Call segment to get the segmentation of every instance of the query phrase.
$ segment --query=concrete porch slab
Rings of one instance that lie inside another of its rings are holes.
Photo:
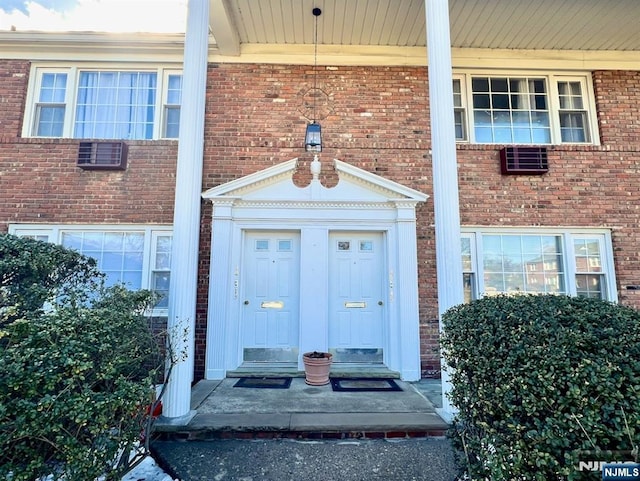
[[[411,383],[395,380],[403,391],[347,392],[334,392],[330,385],[320,386],[308,386],[302,378],[293,378],[289,389],[234,388],[237,378],[228,378],[221,381],[201,381],[192,389],[192,407],[197,413],[188,424],[181,426],[160,419],[154,428],[157,435],[171,439],[213,439],[223,437],[327,437],[334,438],[355,437],[359,438],[443,436],[449,425],[436,412],[439,396],[439,382],[430,381]]]

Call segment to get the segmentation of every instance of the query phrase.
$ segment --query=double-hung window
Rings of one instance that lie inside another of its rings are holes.
[[[66,110],[66,96],[67,74],[59,72],[43,72],[40,79],[40,85],[37,101],[35,105],[34,135],[42,137],[62,137],[63,133]]]
[[[160,226],[107,226],[89,225],[85,226],[55,225],[32,225],[17,224],[9,226],[9,233],[23,237],[28,237],[47,242],[52,242],[77,251],[96,260],[98,269],[105,274],[105,282],[107,286],[122,284],[131,289],[149,289],[156,292],[160,299],[153,310],[155,315],[166,315],[167,299],[169,288],[172,232],[170,227]]]
[[[150,275],[149,288],[159,295],[159,300],[156,306],[159,309],[168,309],[168,298],[170,278],[171,249],[172,245],[172,235],[168,232],[156,232],[152,233],[152,241],[150,259]]]
[[[182,75],[176,74],[168,74],[167,79],[166,100],[164,104],[164,121],[165,123],[163,129],[165,138],[178,138],[179,131],[181,98],[182,86]]]
[[[461,249],[463,264],[463,282],[466,301],[477,297],[476,293],[487,295],[515,293],[547,293],[580,296],[616,301],[617,297],[610,233],[600,229],[553,230],[491,229],[466,229],[462,232]]]
[[[162,138],[177,138],[179,125],[182,78],[181,72],[160,68],[146,69],[88,68],[62,67],[52,68],[35,66],[32,72],[33,81],[30,90],[30,100],[25,117],[23,135],[27,137],[58,137],[92,139],[142,140]]]
[[[474,261],[475,257],[473,240],[471,236],[464,233],[461,237],[462,258],[463,276],[463,283],[464,301],[468,303],[472,300],[477,298],[476,285],[476,277],[474,265]]]
[[[499,74],[469,73],[455,75],[453,81],[454,111],[456,139],[473,143],[520,144],[555,144],[572,143],[587,144],[597,142],[597,130],[593,89],[589,75],[572,75],[529,73],[511,73]]]
[[[579,80],[571,80],[560,80],[556,83],[558,88],[559,110],[560,136],[562,142],[568,142],[581,143],[590,142],[590,132],[588,123],[589,113],[586,106],[584,84]]]

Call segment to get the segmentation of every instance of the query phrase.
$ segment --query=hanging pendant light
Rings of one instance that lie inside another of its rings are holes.
[[[308,152],[322,152],[321,131],[321,125],[315,122],[315,121],[307,125],[305,139],[305,150]]]
[[[317,86],[317,69],[318,23],[318,17],[322,14],[321,9],[316,7],[311,11],[315,17],[314,32],[314,78],[313,101],[313,121],[307,125],[305,139],[305,150],[308,152],[313,152],[318,153],[322,151],[321,128],[320,124],[316,122],[316,108]]]

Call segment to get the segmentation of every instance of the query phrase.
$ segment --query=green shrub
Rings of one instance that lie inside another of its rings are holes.
[[[592,473],[578,470],[580,461],[609,461],[607,451],[626,451],[625,460],[637,459],[637,448],[640,443],[640,311],[594,299],[549,295],[489,296],[451,309],[444,314],[442,344],[445,360],[452,369],[451,401],[459,410],[452,431],[456,443],[466,454],[468,471],[472,479],[521,480],[600,479]]]
[[[24,261],[13,263],[18,274],[9,277],[5,269],[3,279],[11,279],[3,287],[7,299],[12,299],[14,319],[4,325],[0,351],[0,479],[32,481],[48,474],[66,481],[89,481],[107,473],[107,480],[120,478],[128,466],[128,453],[139,440],[143,423],[153,390],[152,385],[153,367],[160,365],[158,349],[143,314],[150,301],[150,292],[131,292],[119,286],[91,291],[79,281],[92,272],[91,262],[72,254],[68,256],[78,260],[76,273],[72,259],[63,266],[64,276],[54,267],[55,259],[68,259],[54,246],[28,241],[21,244],[25,249],[34,248],[19,254]],[[34,287],[38,273],[50,273],[43,290]],[[36,304],[41,300],[53,301],[45,312]],[[98,287],[93,278],[88,280],[91,290]],[[63,291],[66,295],[50,297]],[[79,292],[84,301],[77,302]]]
[[[41,312],[43,305],[57,298],[68,297],[85,297],[88,292],[96,291],[103,275],[97,270],[95,260],[59,246],[52,244],[0,233],[0,328],[17,318],[22,318]]]

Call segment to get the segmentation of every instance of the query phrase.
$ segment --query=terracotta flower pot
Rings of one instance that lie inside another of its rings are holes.
[[[305,367],[306,383],[313,386],[325,385],[329,383],[329,376],[332,359],[332,354],[324,352],[314,352],[303,353],[303,360]]]

